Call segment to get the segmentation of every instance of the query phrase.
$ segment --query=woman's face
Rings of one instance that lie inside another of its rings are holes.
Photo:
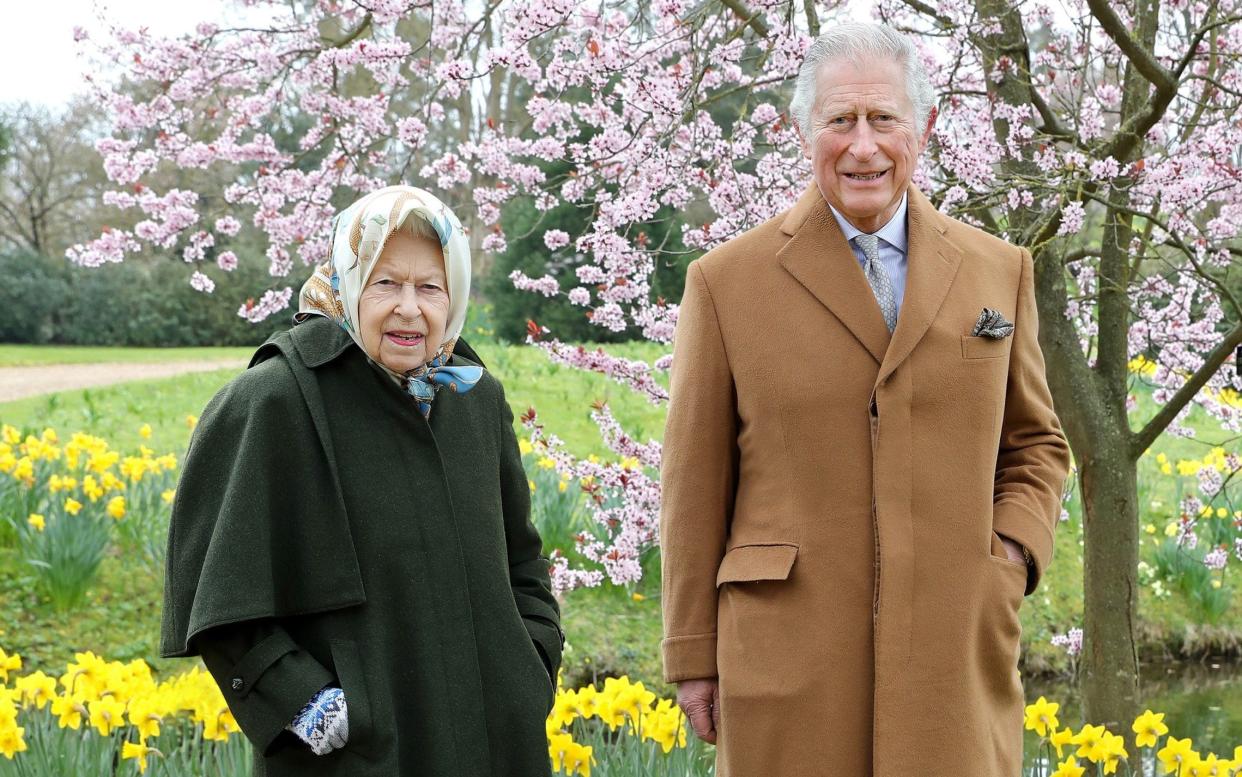
[[[389,237],[359,299],[360,334],[365,351],[371,358],[394,372],[403,373],[423,365],[435,356],[444,339],[449,306],[449,298],[443,254],[439,241],[426,237],[416,237],[404,231],[397,231]]]

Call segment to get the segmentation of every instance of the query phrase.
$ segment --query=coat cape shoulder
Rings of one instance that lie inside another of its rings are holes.
[[[160,655],[167,657],[196,655],[191,638],[208,628],[247,620],[296,616],[360,605],[366,600],[343,500],[323,401],[314,371],[356,346],[332,321],[316,317],[270,338],[255,352],[248,369],[228,383],[208,404],[191,439],[174,502],[168,541]],[[460,340],[454,354],[454,363],[483,363],[469,346]]]

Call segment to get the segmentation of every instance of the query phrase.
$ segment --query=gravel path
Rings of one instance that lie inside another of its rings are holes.
[[[230,368],[241,369],[247,364],[245,360],[230,359],[203,361],[177,361],[154,363],[104,363],[10,367],[0,368],[0,403],[37,395],[75,389],[99,387],[130,381],[170,377],[186,373],[209,371]]]

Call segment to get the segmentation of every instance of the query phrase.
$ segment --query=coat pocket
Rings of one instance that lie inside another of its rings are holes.
[[[789,577],[798,551],[798,545],[791,543],[742,544],[727,551],[719,567],[716,582],[718,587],[726,583],[734,583],[785,580]]]
[[[998,339],[980,336],[961,335],[963,359],[985,359],[1001,357],[1009,354],[1013,339],[1012,335]]]
[[[349,729],[349,734],[346,749],[353,750],[365,744],[370,736],[372,728],[371,704],[366,681],[356,642],[348,640],[330,640],[329,644],[338,680],[345,696]]]
[[[1026,569],[1025,563],[1016,562],[1009,558],[1000,536],[995,530],[991,530],[991,545],[990,554],[993,560],[1003,562],[1022,569]]]

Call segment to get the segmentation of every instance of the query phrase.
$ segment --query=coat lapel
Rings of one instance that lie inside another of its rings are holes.
[[[880,364],[884,360],[890,337],[881,312],[859,263],[816,185],[812,182],[782,223],[781,230],[792,237],[776,255],[782,266],[787,271],[839,319]]]
[[[912,351],[927,331],[944,302],[961,262],[960,251],[943,235],[946,229],[943,218],[917,189],[912,186],[908,190],[908,238],[907,275],[904,297],[892,340],[882,358],[877,383],[883,381]]]

